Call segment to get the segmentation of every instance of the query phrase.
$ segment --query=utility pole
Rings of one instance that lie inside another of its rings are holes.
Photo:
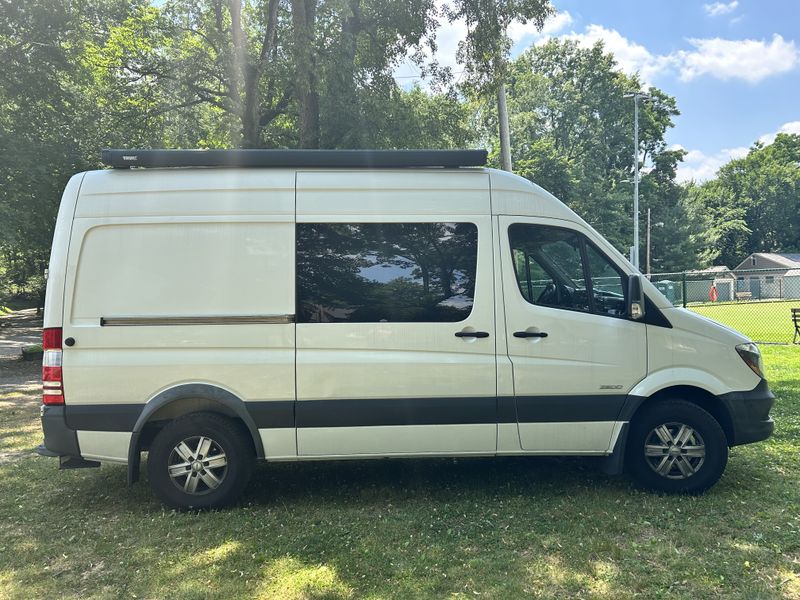
[[[650,96],[642,92],[629,92],[624,94],[625,99],[631,97],[634,99],[634,156],[634,196],[633,219],[633,250],[632,254],[634,266],[639,270],[639,130],[638,126],[639,104],[639,99],[649,100]]]
[[[500,141],[501,168],[506,171],[511,172],[512,168],[510,144],[509,119],[506,100],[505,85],[501,81],[497,91],[499,125]]]

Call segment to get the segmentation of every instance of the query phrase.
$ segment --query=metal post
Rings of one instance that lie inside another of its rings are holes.
[[[500,140],[501,168],[506,171],[511,172],[512,168],[510,144],[509,120],[506,99],[505,87],[504,83],[500,83],[497,92]]]
[[[646,243],[646,273],[648,278],[650,277],[651,269],[651,249],[650,251],[651,243],[651,210],[649,207],[647,210],[647,220]]]
[[[638,160],[639,156],[638,125],[638,120],[639,94],[634,94],[634,165],[635,169],[634,180],[633,235],[634,257],[634,266],[639,270],[639,224],[638,220],[639,216],[639,167]]]
[[[634,196],[633,219],[633,264],[638,270],[640,266],[639,259],[639,160],[639,131],[638,127],[639,113],[639,99],[650,100],[650,96],[640,91],[626,92],[624,98],[634,98],[634,152],[633,156],[634,162]]]
[[[685,309],[687,304],[686,295],[687,291],[686,272],[684,272],[686,271],[682,272],[682,304]]]

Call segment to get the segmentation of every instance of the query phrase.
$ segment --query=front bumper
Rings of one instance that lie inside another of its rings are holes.
[[[769,412],[775,400],[774,394],[770,391],[766,379],[762,380],[753,390],[741,392],[732,392],[719,396],[720,400],[724,403],[730,415],[733,434],[733,439],[728,441],[730,446],[740,445],[764,440],[772,434],[774,429],[774,422],[770,416]]]

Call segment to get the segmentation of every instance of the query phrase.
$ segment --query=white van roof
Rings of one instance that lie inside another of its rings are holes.
[[[411,192],[436,191],[435,205],[426,206],[422,214],[480,214],[538,216],[582,222],[581,218],[551,194],[528,180],[507,172],[488,168],[423,168],[390,169],[326,168],[179,168],[107,169],[87,172],[83,178],[75,217],[147,216],[174,215],[265,214],[265,201],[271,214],[294,214],[295,187],[301,173],[319,174],[304,181],[314,181],[315,188],[322,184],[332,192],[324,212],[352,214],[352,210],[337,206],[336,198],[353,189],[390,191],[398,199]],[[479,209],[475,199],[477,193],[488,199],[491,188],[491,207],[486,201]],[[401,203],[396,209],[408,213],[414,209]],[[412,203],[420,206],[425,204],[420,200]]]

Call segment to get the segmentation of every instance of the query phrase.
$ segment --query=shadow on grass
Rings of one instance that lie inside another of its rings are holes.
[[[126,467],[109,465],[96,470],[57,472],[55,462],[32,458],[0,471],[0,546],[8,550],[0,560],[0,578],[12,597],[80,596],[325,598],[376,597],[564,597],[577,595],[618,598],[635,595],[680,597],[725,595],[743,597],[775,594],[774,582],[785,575],[789,562],[775,561],[775,548],[790,543],[759,523],[778,524],[783,507],[759,505],[759,493],[778,499],[790,483],[763,469],[753,457],[735,452],[729,473],[715,489],[702,498],[663,497],[639,492],[625,479],[597,474],[593,460],[554,458],[444,459],[327,462],[259,465],[241,506],[219,512],[183,513],[161,510],[144,481],[130,489],[125,488]]]
[[[267,505],[276,500],[284,503],[313,499],[328,503],[347,502],[356,494],[363,500],[373,497],[379,502],[388,493],[396,497],[426,500],[446,501],[460,495],[515,495],[547,492],[569,494],[597,486],[628,486],[625,479],[606,476],[596,471],[600,461],[595,459],[551,457],[501,457],[493,458],[351,460],[268,464],[258,466],[244,501]]]

